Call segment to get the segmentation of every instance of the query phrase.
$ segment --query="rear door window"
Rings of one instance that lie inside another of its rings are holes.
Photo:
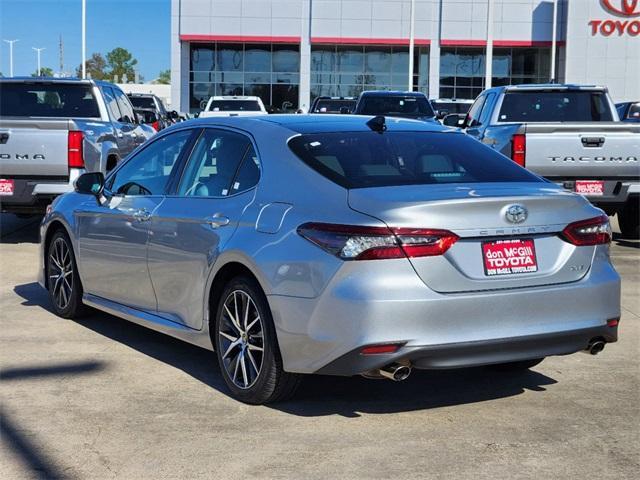
[[[103,87],[102,89],[106,106],[110,116],[113,121],[119,121],[122,115],[121,114],[112,88],[107,87]]]
[[[600,91],[509,91],[504,96],[498,119],[501,122],[581,122],[612,121],[613,117],[606,94]]]
[[[356,188],[424,184],[500,182],[542,182],[540,178],[517,165],[506,157],[465,134],[432,132],[387,132],[383,134],[372,132],[339,132],[298,135],[289,141],[289,147],[304,162],[314,170],[338,184],[348,188]]]
[[[127,96],[123,92],[118,89],[114,89],[114,94],[115,94],[119,109],[121,113],[121,117],[117,120],[122,123],[135,123],[135,115],[131,104]]]
[[[69,118],[100,118],[100,113],[91,85],[50,82],[52,83],[2,82],[0,86],[0,117],[46,117]]]
[[[183,196],[210,197],[224,197],[244,189],[245,185],[240,185],[240,180],[233,182],[238,172],[240,164],[247,154],[249,149],[253,150],[249,138],[244,135],[226,130],[212,129],[206,129],[195,144],[178,189],[178,195]],[[243,184],[246,180],[242,179]]]

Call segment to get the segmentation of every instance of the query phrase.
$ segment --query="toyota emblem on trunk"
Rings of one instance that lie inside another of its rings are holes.
[[[522,223],[526,220],[528,216],[528,212],[526,208],[522,205],[514,204],[515,205],[510,205],[505,208],[504,213],[505,219],[509,222],[514,224],[518,224]]]

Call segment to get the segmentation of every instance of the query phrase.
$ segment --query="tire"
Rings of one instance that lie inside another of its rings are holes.
[[[46,253],[46,268],[49,296],[55,313],[61,317],[71,319],[80,317],[85,311],[82,301],[83,291],[71,242],[65,232],[59,229],[53,236]]]
[[[301,375],[285,372],[282,366],[282,362],[270,309],[263,291],[254,279],[246,276],[239,276],[231,280],[226,286],[221,296],[216,311],[213,333],[213,338],[221,373],[233,397],[248,404],[263,404],[286,400],[293,395],[301,380]]]
[[[490,369],[501,371],[518,371],[527,370],[536,366],[542,362],[545,358],[540,358],[536,359],[526,360],[520,361],[500,364],[490,365]]]
[[[635,239],[640,237],[639,225],[640,223],[640,199],[636,198],[628,200],[624,208],[618,212],[618,223],[623,237]]]

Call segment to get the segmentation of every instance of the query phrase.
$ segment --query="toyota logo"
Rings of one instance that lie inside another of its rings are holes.
[[[633,17],[640,16],[640,0],[601,0],[601,3],[604,9],[608,10],[612,14],[619,16],[628,17]]]
[[[526,220],[528,216],[528,212],[526,208],[521,205],[515,204],[507,206],[504,210],[504,217],[509,223],[518,224],[522,223]]]

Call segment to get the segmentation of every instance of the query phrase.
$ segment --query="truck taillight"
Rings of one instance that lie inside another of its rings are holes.
[[[588,246],[601,245],[610,243],[612,236],[611,228],[608,216],[603,215],[601,216],[576,222],[570,224],[562,231],[562,237],[571,244],[578,246]]]
[[[79,131],[68,131],[68,168],[85,168],[83,153],[83,132]]]
[[[300,226],[297,231],[303,237],[330,253],[344,260],[370,260],[415,257],[435,256],[442,255],[458,240],[458,236],[449,231],[436,229],[371,227],[317,223],[308,223]]]
[[[525,166],[526,148],[526,138],[525,134],[514,134],[512,138],[512,145],[511,158],[514,162],[523,167]]]

